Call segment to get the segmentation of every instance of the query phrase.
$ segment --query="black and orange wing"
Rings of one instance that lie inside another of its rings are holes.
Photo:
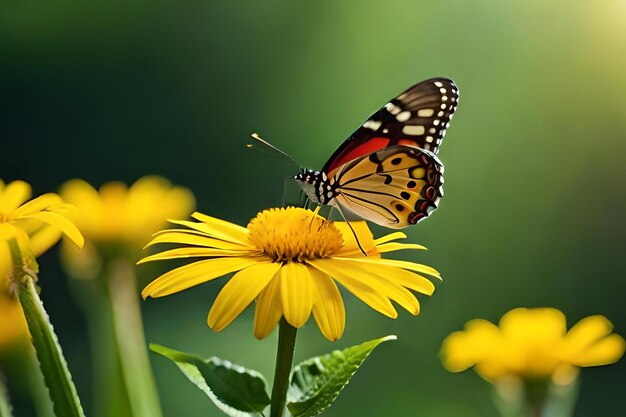
[[[328,160],[323,168],[323,172],[330,174],[335,170],[345,164],[358,158],[389,147],[399,145],[420,148],[437,154],[438,150],[450,121],[458,105],[459,95],[458,89],[452,80],[445,78],[433,78],[414,85],[390,101],[362,124],[335,152]]]
[[[388,228],[401,228],[413,225],[427,217],[437,208],[440,199],[443,195],[443,165],[434,153],[411,146],[395,145],[358,158],[338,168],[331,179],[336,187],[337,193],[336,200],[338,204],[361,217]]]

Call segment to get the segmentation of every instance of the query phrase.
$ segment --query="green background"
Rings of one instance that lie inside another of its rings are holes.
[[[332,345],[323,338],[312,321],[300,333],[295,357],[301,359],[392,333],[400,338],[375,352],[326,416],[497,416],[484,382],[471,372],[457,375],[445,372],[436,357],[443,338],[476,316],[495,321],[512,307],[554,306],[566,312],[570,325],[588,315],[603,314],[613,321],[617,332],[626,335],[624,252],[626,233],[626,166],[626,4],[622,0],[592,1],[329,1],[110,1],[85,4],[65,1],[4,1],[0,3],[0,175],[4,180],[23,179],[32,183],[36,194],[52,191],[69,178],[80,177],[96,185],[115,179],[131,182],[146,174],[157,173],[194,190],[200,211],[243,224],[259,210],[280,204],[284,178],[296,172],[290,163],[244,148],[255,130],[307,166],[319,169],[338,145],[371,113],[413,83],[435,76],[452,77],[460,88],[461,102],[439,154],[446,167],[445,198],[431,219],[406,230],[410,240],[426,245],[431,251],[405,256],[438,268],[445,278],[431,299],[423,298],[422,313],[416,318],[403,311],[395,322],[378,315],[352,296],[346,295],[347,325],[344,337]],[[219,355],[272,376],[277,333],[260,342],[253,337],[251,309],[219,335],[206,327],[206,314],[224,279],[180,294],[143,303],[148,340],[204,356]],[[41,257],[43,298],[57,330],[87,410],[92,402],[89,349],[84,319],[72,302],[55,250]],[[583,371],[577,416],[625,416],[626,362]],[[166,416],[217,416],[221,415],[169,362],[151,354]]]

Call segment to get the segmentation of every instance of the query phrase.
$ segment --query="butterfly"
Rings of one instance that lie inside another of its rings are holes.
[[[341,212],[345,209],[364,219],[389,228],[399,229],[415,224],[429,216],[437,208],[443,193],[443,179],[444,167],[437,155],[442,141],[459,101],[459,90],[452,80],[445,78],[433,78],[414,85],[390,101],[362,124],[332,155],[320,171],[304,169],[293,178],[312,202],[337,207]]]

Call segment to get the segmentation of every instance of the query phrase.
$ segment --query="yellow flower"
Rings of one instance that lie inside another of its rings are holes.
[[[15,293],[13,257],[9,249],[8,241],[16,240],[22,256],[22,260],[29,269],[37,270],[35,258],[43,253],[57,242],[64,234],[79,247],[83,245],[83,240],[82,236],[76,227],[67,217],[72,207],[64,203],[57,194],[48,193],[29,201],[32,193],[30,185],[23,181],[14,181],[6,184],[0,179],[0,348],[21,337],[25,337],[28,333],[26,322],[19,302],[8,293]]]
[[[28,329],[25,318],[23,314],[21,306],[17,300],[17,299],[10,297],[0,291],[0,330],[0,351],[5,347],[22,338],[26,338],[28,334]]]
[[[28,201],[31,197],[31,188],[29,184],[23,181],[16,181],[6,184],[0,179],[0,241],[6,247],[6,242],[15,238],[24,252],[30,253],[36,257],[43,253],[57,242],[63,233],[80,248],[83,244],[83,237],[74,224],[68,218],[71,206],[64,203],[58,195],[53,193],[44,194],[32,200]],[[4,247],[0,253],[0,262],[10,262],[10,257]]]
[[[77,179],[71,180],[62,185],[60,193],[64,200],[76,206],[79,210],[74,219],[87,241],[84,252],[80,253],[64,245],[64,257],[72,273],[78,276],[89,276],[97,273],[97,265],[100,261],[99,254],[104,251],[120,250],[135,261],[140,255],[141,249],[152,234],[165,226],[167,218],[187,216],[192,210],[194,205],[194,198],[190,191],[185,188],[172,186],[167,180],[154,176],[147,176],[138,180],[129,188],[121,182],[110,182],[102,185],[98,191],[84,181]]]
[[[451,372],[460,372],[474,365],[476,372],[487,380],[493,381],[506,377],[537,378],[551,378],[557,384],[565,385],[568,381],[563,379],[567,374],[575,377],[577,368],[610,364],[620,359],[624,352],[625,340],[617,334],[611,334],[612,325],[605,317],[597,315],[588,317],[580,321],[567,332],[565,315],[554,308],[519,308],[510,311],[501,318],[499,327],[487,321],[480,319],[469,321],[465,326],[465,330],[453,333],[447,337],[443,344],[441,353],[444,366]]]
[[[0,351],[14,342],[28,335],[28,328],[21,306],[16,298],[9,296],[7,287],[10,283],[6,278],[9,274],[12,267],[10,254],[6,245],[2,245],[4,246],[0,251]]]
[[[140,263],[157,260],[197,257],[206,258],[175,269],[157,278],[142,291],[143,298],[166,296],[236,271],[219,293],[208,315],[208,325],[215,331],[222,331],[255,299],[254,335],[260,339],[266,337],[283,317],[295,328],[303,327],[312,313],[323,335],[332,342],[340,338],[345,327],[345,313],[343,301],[335,281],[339,283],[373,309],[391,318],[397,318],[397,313],[390,300],[394,301],[414,315],[419,314],[419,302],[409,289],[429,295],[434,292],[434,284],[417,273],[439,277],[438,272],[431,267],[410,262],[380,258],[380,253],[404,249],[424,249],[421,245],[391,242],[406,235],[396,232],[375,240],[364,222],[351,222],[361,246],[369,256],[364,256],[347,224],[329,221],[308,210],[290,207],[266,210],[257,215],[246,228],[199,213],[191,216],[200,222],[170,221],[187,229],[172,229],[159,232],[149,244],[169,243],[189,245],[181,248],[172,249],[144,258]]]

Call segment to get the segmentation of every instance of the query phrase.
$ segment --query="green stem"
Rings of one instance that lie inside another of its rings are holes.
[[[297,329],[292,326],[282,319],[279,326],[279,337],[275,372],[271,400],[270,417],[282,417],[285,409],[290,376],[295,348]]]
[[[41,370],[53,404],[55,413],[59,417],[85,417],[65,359],[52,325],[37,292],[34,281],[37,274],[25,267],[25,261],[22,256],[19,246],[14,239],[8,242],[13,261],[13,269],[19,288],[19,299],[23,309]]]
[[[127,388],[129,401],[133,415],[137,417],[149,416],[154,417],[160,417],[162,413],[147,351],[136,285],[136,279],[133,266],[123,260],[115,260],[109,263],[106,279],[110,295],[113,323],[122,370],[123,377]]]
[[[8,395],[8,391],[5,384],[4,378],[2,374],[0,374],[0,417],[12,417],[12,408],[9,399]]]
[[[128,416],[132,415],[121,367],[113,324],[113,317],[109,295],[103,279],[74,279],[70,281],[76,301],[80,306],[87,318],[92,358],[93,403],[91,413],[95,417],[122,416]]]

